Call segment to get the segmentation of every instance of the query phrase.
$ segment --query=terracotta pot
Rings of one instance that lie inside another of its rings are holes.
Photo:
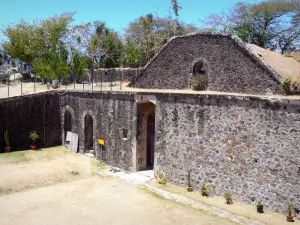
[[[233,204],[232,200],[226,200],[226,204]]]
[[[32,151],[33,150],[37,150],[37,146],[35,145],[30,145]]]
[[[290,222],[294,222],[293,217],[294,216],[289,216],[287,213],[286,218],[287,216],[287,221]]]
[[[257,212],[260,213],[264,213],[263,209],[263,205],[257,205]]]
[[[4,148],[6,153],[9,152],[11,152],[11,147],[6,147]]]
[[[187,189],[188,192],[192,192],[193,190],[194,189],[190,186],[188,186]]]

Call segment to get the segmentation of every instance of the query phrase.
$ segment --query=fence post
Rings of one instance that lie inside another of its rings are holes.
[[[8,77],[7,83],[8,85],[8,98],[9,96],[9,75]]]
[[[34,77],[34,94],[36,91],[35,78],[35,74]]]

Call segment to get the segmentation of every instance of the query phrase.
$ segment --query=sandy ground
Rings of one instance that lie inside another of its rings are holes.
[[[0,185],[2,192],[0,196],[0,225],[28,224],[32,225],[51,224],[114,224],[118,225],[163,224],[201,224],[233,224],[229,220],[211,215],[207,213],[164,199],[142,188],[115,178],[95,176],[94,171],[105,168],[86,156],[65,151],[61,148],[43,149],[41,152],[31,151],[0,154]]]
[[[170,184],[164,185],[157,184],[156,182],[152,182],[154,186],[169,192],[181,195],[202,203],[222,209],[236,215],[242,216],[250,219],[262,222],[263,224],[276,225],[288,224],[286,221],[286,216],[282,214],[271,211],[264,208],[264,214],[260,214],[256,212],[256,206],[252,206],[244,203],[233,200],[235,202],[231,205],[225,204],[224,197],[220,196],[208,197],[203,197],[199,191],[189,192],[186,191],[186,188]],[[300,221],[295,219],[294,225],[300,225]]]
[[[56,148],[50,148],[39,151],[27,151],[15,152],[7,154],[0,154],[0,195],[23,190],[30,189],[30,188],[44,186],[56,183],[85,178],[93,175],[93,169],[91,159],[81,154],[73,154],[69,151],[65,151],[63,147]]]

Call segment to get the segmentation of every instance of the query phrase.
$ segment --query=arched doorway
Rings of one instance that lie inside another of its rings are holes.
[[[72,117],[70,112],[69,111],[65,111],[64,118],[64,140],[66,144],[66,140],[67,132],[70,131],[71,133],[72,129]]]
[[[154,169],[154,165],[155,143],[155,105],[148,101],[138,102],[137,112],[138,116],[137,125],[137,142],[136,165],[136,170],[146,170],[144,169],[150,170]]]
[[[92,150],[94,149],[93,142],[93,119],[91,115],[87,114],[85,117],[85,150],[84,148],[85,152],[86,152],[90,150]]]

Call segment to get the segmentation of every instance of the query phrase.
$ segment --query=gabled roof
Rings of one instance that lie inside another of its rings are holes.
[[[259,54],[257,50],[259,47],[258,46],[254,47],[253,46],[243,42],[239,37],[235,35],[223,34],[204,32],[198,32],[180,36],[175,36],[169,39],[156,55],[147,63],[143,69],[143,71],[147,69],[156,59],[161,52],[173,41],[177,39],[184,38],[191,36],[199,36],[203,35],[210,36],[221,36],[226,37],[232,39],[235,44],[242,50],[246,52],[256,63],[262,67],[267,71],[269,71],[272,76],[279,82],[281,81],[283,77],[285,77],[287,73],[292,72],[288,68],[290,64],[289,63],[285,64],[286,63],[277,64],[276,61],[271,60],[270,61],[268,57],[263,57],[259,56],[265,54]],[[297,63],[300,65],[296,60],[294,64],[293,62],[293,68],[296,68],[295,71],[300,70],[298,69],[297,68]],[[284,69],[280,69],[278,65],[284,66]],[[280,59],[283,61],[284,56],[283,56],[279,54],[282,58]],[[143,72],[142,73],[141,71],[140,76],[142,76]],[[299,76],[300,78],[300,73]]]

